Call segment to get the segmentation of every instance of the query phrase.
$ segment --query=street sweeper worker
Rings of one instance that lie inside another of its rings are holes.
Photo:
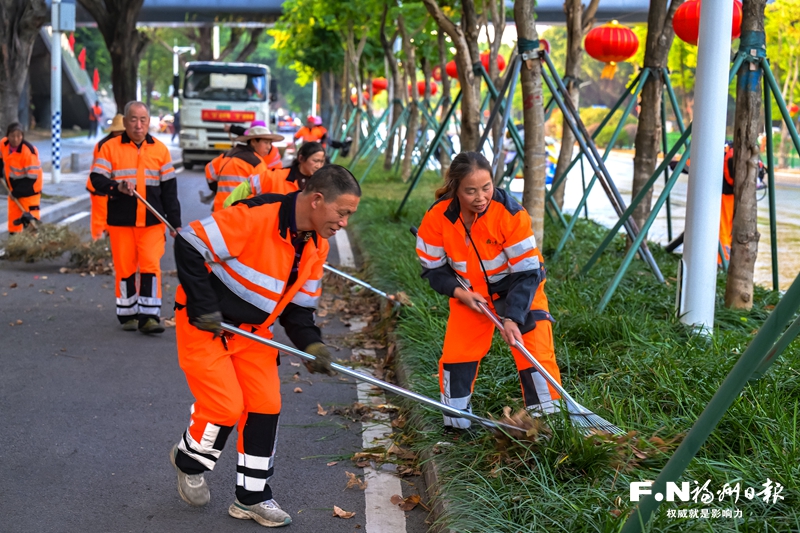
[[[239,185],[223,203],[226,208],[239,200],[266,193],[285,194],[304,189],[307,182],[314,173],[326,163],[325,149],[319,142],[310,142],[302,145],[298,151],[296,158],[288,169],[268,170],[250,178]]]
[[[271,144],[271,148],[268,154],[262,157],[268,169],[278,169],[283,168],[282,160],[280,152],[278,148],[275,144]],[[222,128],[226,131],[238,136],[244,135],[247,129],[245,127],[237,125],[226,125]],[[263,127],[268,127],[264,121],[260,120],[251,121],[250,127],[262,126]]]
[[[502,336],[510,345],[515,340],[521,342],[560,384],[560,374],[555,358],[550,314],[544,289],[545,273],[542,256],[537,247],[528,213],[505,190],[493,188],[491,164],[477,152],[462,152],[454,158],[447,174],[445,185],[437,191],[437,200],[424,216],[418,231],[416,251],[423,268],[422,277],[428,280],[434,290],[449,297],[450,312],[439,369],[441,402],[471,412],[470,402],[480,362],[491,346],[494,326],[478,307],[477,302],[486,303],[501,318],[504,329]],[[559,411],[560,396],[521,353],[512,349],[519,376],[525,406],[533,416]],[[469,420],[444,415],[445,427],[465,429],[471,426]],[[473,290],[462,289],[455,276],[461,276]]]
[[[137,329],[143,333],[160,333],[165,330],[160,321],[161,297],[161,273],[160,260],[164,253],[166,228],[133,194],[134,190],[143,197],[177,229],[181,227],[181,214],[175,173],[168,148],[148,133],[150,118],[148,107],[142,102],[131,101],[124,108],[124,121],[125,131],[120,135],[101,142],[91,170],[90,179],[95,190],[108,195],[107,230],[109,234],[115,273],[117,318],[125,331],[133,331]]]
[[[0,140],[0,163],[9,193],[7,210],[8,218],[7,226],[9,234],[20,232],[29,218],[40,219],[40,205],[42,185],[42,169],[36,148],[25,140],[21,124],[14,122],[7,127],[6,136]]]
[[[319,142],[324,145],[327,140],[327,129],[322,125],[322,121],[319,117],[313,116],[308,116],[306,120],[306,124],[297,131],[294,136],[295,140],[299,140],[304,143],[313,142]]]
[[[238,136],[235,140],[238,144],[225,154],[213,160],[206,167],[206,176],[209,187],[215,194],[213,209],[214,212],[221,210],[225,200],[232,191],[241,183],[267,170],[263,157],[270,153],[272,146],[272,142],[282,140],[283,136],[271,133],[268,128],[261,126],[255,126],[247,129],[243,135]]]
[[[273,325],[278,319],[295,347],[317,357],[306,365],[310,371],[333,375],[331,356],[314,321],[314,311],[320,298],[323,267],[329,250],[328,239],[347,225],[349,217],[357,210],[361,188],[350,172],[335,164],[316,171],[304,191],[285,195],[268,194],[240,202],[186,227],[175,241],[175,257],[180,284],[176,296],[176,324],[178,359],[195,400],[188,427],[170,454],[177,473],[179,496],[190,505],[201,506],[209,502],[210,492],[203,473],[213,470],[233,426],[238,423],[238,460],[235,499],[227,511],[235,518],[255,520],[268,528],[290,524],[290,517],[275,501],[268,481],[273,474],[275,446],[281,405],[278,350],[240,336],[223,333],[220,323],[224,321],[271,340]]]
[[[730,255],[732,239],[732,231],[734,211],[734,151],[732,142],[728,141],[725,144],[721,205],[720,216],[719,241],[726,260],[730,260]],[[722,258],[718,253],[718,264],[722,265]]]
[[[107,204],[108,196],[95,190],[90,177],[87,177],[86,188],[90,194],[91,202],[91,218],[90,231],[92,239],[96,240],[100,239],[106,230],[107,222]],[[122,119],[124,118],[120,113],[114,116],[108,131],[108,135],[95,145],[93,152],[93,163],[97,156],[100,145],[114,137],[121,135],[126,130]]]

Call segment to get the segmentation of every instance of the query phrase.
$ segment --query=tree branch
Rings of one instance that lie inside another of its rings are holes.
[[[583,11],[581,23],[582,32],[585,36],[591,29],[594,24],[594,20],[597,10],[599,4],[599,0],[591,0],[589,4]]]
[[[241,41],[241,39],[245,32],[244,28],[236,27],[232,27],[231,30],[231,34],[229,42],[227,43],[225,47],[220,53],[218,59],[220,61],[224,61],[224,59],[234,51]]]

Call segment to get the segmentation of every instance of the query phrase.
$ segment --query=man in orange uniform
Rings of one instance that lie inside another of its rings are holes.
[[[9,125],[7,129],[6,137],[0,140],[0,157],[7,187],[9,191],[8,204],[8,233],[12,234],[21,231],[29,216],[39,220],[42,183],[42,169],[36,148],[25,140],[21,125],[15,122]]]
[[[133,194],[134,190],[143,197],[177,229],[181,226],[180,210],[175,175],[168,147],[148,134],[150,119],[148,107],[142,102],[129,102],[125,107],[124,117],[125,133],[100,143],[90,177],[94,190],[109,195],[108,204],[107,229],[109,233],[116,279],[116,309],[118,319],[126,331],[139,330],[144,333],[162,333],[164,329],[160,322],[161,292],[161,275],[160,262],[165,247],[165,226]]]
[[[424,216],[418,232],[416,250],[423,269],[422,277],[427,279],[434,290],[450,297],[450,311],[439,370],[442,403],[471,412],[470,402],[480,362],[491,347],[494,324],[480,311],[477,302],[485,303],[503,318],[503,336],[507,343],[521,342],[556,381],[560,383],[560,375],[555,356],[547,297],[544,292],[545,274],[542,257],[537,247],[528,213],[503,190],[492,187],[492,167],[482,155],[474,152],[463,152],[454,158],[449,169],[445,186],[436,192],[439,198]],[[559,394],[518,350],[512,349],[519,376],[525,406],[533,416],[556,412],[560,409]],[[470,420],[444,415],[444,426],[462,429],[470,428]],[[465,280],[473,289],[469,292],[459,285],[456,275]]]
[[[241,182],[268,170],[263,159],[271,150],[273,141],[283,140],[283,136],[271,133],[268,128],[260,126],[248,128],[244,134],[236,138],[237,145],[227,152],[211,161],[206,167],[206,176],[209,187],[215,194],[213,209],[214,212],[222,210],[225,199]]]
[[[177,473],[179,496],[192,506],[206,505],[211,496],[203,473],[213,469],[234,426],[238,422],[238,460],[235,499],[228,513],[238,519],[252,519],[269,528],[290,524],[291,518],[274,500],[268,481],[273,473],[275,445],[281,404],[277,349],[221,331],[222,320],[268,339],[272,338],[272,326],[278,319],[294,345],[318,358],[306,366],[313,372],[334,373],[330,366],[331,353],[322,342],[320,330],[315,324],[313,314],[320,296],[323,267],[329,250],[328,239],[345,226],[359,204],[360,188],[353,176],[345,168],[333,165],[316,172],[304,191],[285,195],[268,194],[242,201],[203,220],[193,222],[176,238],[175,255],[180,284],[176,297],[176,327],[179,362],[195,400],[190,422],[180,441],[172,449],[170,458]]]
[[[87,178],[86,189],[90,192],[91,204],[91,235],[93,240],[97,240],[101,238],[106,229],[107,211],[107,195],[97,192],[91,182],[91,177]],[[99,146],[111,138],[121,135],[125,130],[122,115],[116,114],[109,128],[109,134],[105,137],[95,146],[93,156],[93,162],[97,157]]]
[[[295,140],[301,140],[304,142],[319,142],[325,145],[327,138],[327,130],[323,125],[320,118],[313,116],[307,116],[306,125],[299,129],[294,136]]]
[[[93,138],[97,135],[101,120],[103,111],[99,101],[96,101],[94,105],[90,108],[89,121],[89,127],[88,138]]]

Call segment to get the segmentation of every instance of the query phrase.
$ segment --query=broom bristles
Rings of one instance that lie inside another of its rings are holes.
[[[15,261],[35,262],[41,260],[54,259],[59,257],[65,253],[73,250],[81,244],[81,237],[65,226],[59,226],[51,224],[39,224],[37,229],[28,228],[9,237],[5,245],[5,259]]]

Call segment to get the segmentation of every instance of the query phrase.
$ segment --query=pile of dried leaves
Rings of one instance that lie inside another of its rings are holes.
[[[60,257],[67,252],[71,252],[81,244],[81,237],[65,226],[59,226],[51,224],[40,224],[37,229],[27,228],[23,231],[10,235],[5,245],[5,259],[13,261],[24,261],[29,263],[42,260],[55,259]]]

